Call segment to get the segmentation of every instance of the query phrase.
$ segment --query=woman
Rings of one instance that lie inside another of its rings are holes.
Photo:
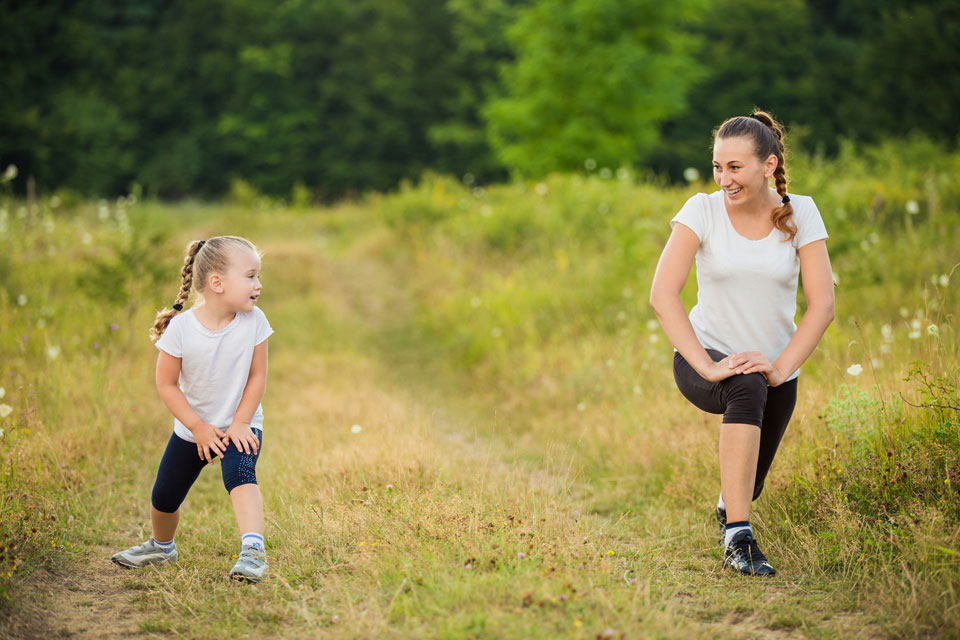
[[[795,405],[799,367],[812,353],[834,315],[833,280],[826,244],[827,233],[813,198],[787,193],[782,127],[768,114],[757,110],[751,116],[730,118],[716,130],[713,151],[714,178],[721,191],[691,197],[671,222],[672,233],[662,253],[653,280],[650,302],[675,349],[674,376],[680,392],[700,410],[724,415],[719,438],[721,493],[716,512],[721,528],[725,565],[745,575],[773,575],[775,571],[758,547],[749,523],[751,501],[757,499]],[[697,266],[698,302],[687,317],[680,295],[695,259]],[[798,327],[794,322],[798,274],[802,275],[807,308]]]

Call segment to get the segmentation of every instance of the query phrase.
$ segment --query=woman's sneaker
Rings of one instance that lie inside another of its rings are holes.
[[[736,533],[724,551],[724,565],[742,574],[762,576],[769,575],[775,575],[775,571],[760,550],[750,530],[746,529]]]
[[[230,577],[235,580],[255,583],[263,580],[268,570],[265,552],[255,545],[242,545],[239,557],[235,565],[230,572]]]
[[[178,559],[178,553],[175,545],[169,552],[165,551],[152,538],[144,543],[114,554],[110,559],[115,563],[126,568],[139,568],[153,564],[159,564],[176,563]]]
[[[717,521],[718,521],[720,534],[719,535],[719,542],[722,548],[724,544],[727,518],[725,509],[718,506],[715,513]]]

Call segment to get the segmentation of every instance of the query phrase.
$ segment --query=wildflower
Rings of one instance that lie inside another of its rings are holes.
[[[575,621],[574,619],[573,625],[578,628],[582,626],[582,620],[578,619],[576,619]]]
[[[905,203],[905,209],[907,213],[911,215],[915,215],[919,213],[919,206],[916,201],[911,199]]]
[[[392,491],[394,487],[393,486],[392,484],[387,484],[385,487],[387,491]]]
[[[659,335],[657,334],[652,334],[649,336],[649,340],[650,344],[654,344],[658,342],[659,340]]]
[[[20,294],[17,299],[17,302],[19,306],[25,306],[27,303],[27,296],[24,294]]]
[[[497,327],[495,327],[491,329],[490,333],[493,338],[497,338],[501,337],[502,333],[502,332],[501,328]]]
[[[694,182],[700,179],[700,172],[694,167],[688,167],[684,170],[683,175],[684,179],[688,182]]]
[[[2,428],[0,428],[0,438],[2,438],[4,434],[4,432]]]
[[[49,360],[55,360],[59,357],[60,353],[60,347],[57,345],[48,345],[46,349],[46,354]]]
[[[0,404],[0,418],[5,418],[11,413],[13,409],[10,405],[4,404]]]
[[[909,332],[908,337],[911,339],[918,339],[921,335],[919,330],[913,330]]]
[[[358,424],[354,424],[351,428],[351,432],[354,434],[358,434],[363,430],[362,426]]]
[[[597,165],[596,159],[591,158],[587,158],[584,162],[584,166],[588,171],[592,171],[596,169]]]
[[[18,174],[18,170],[16,166],[12,164],[9,164],[4,173],[0,182],[4,183],[9,182],[15,179]]]
[[[545,196],[548,192],[548,188],[546,184],[541,182],[536,185],[535,190],[536,193],[541,196]]]
[[[5,395],[5,389],[2,387],[0,387],[0,399],[2,399]]]
[[[615,555],[615,551],[611,550],[610,549],[607,553],[608,557],[609,556]]]
[[[658,327],[659,325],[658,321],[654,319],[651,319],[647,321],[646,326],[647,330],[651,331],[655,331]]]
[[[519,560],[520,559],[524,559],[526,557],[524,552],[518,552],[517,556]]]
[[[615,636],[615,632],[612,628],[608,628],[603,631],[602,637],[607,638],[611,638]]]
[[[881,344],[880,347],[880,352],[883,354],[889,354],[891,349],[889,345],[887,344]]]
[[[949,276],[946,274],[941,274],[939,277],[939,284],[942,286],[947,286],[949,282]]]
[[[568,599],[568,598],[567,594],[561,594],[559,598],[562,602],[566,602]]]
[[[464,567],[467,570],[471,570],[472,568],[471,562],[470,564],[469,562],[465,564]]]
[[[576,409],[581,412],[585,411],[586,405],[584,402],[580,402],[576,405]]]
[[[848,374],[855,376],[861,375],[863,369],[860,364],[853,364],[846,370]]]
[[[919,330],[921,327],[921,323],[919,319],[915,319],[910,322],[911,329],[915,330]]]
[[[927,326],[927,333],[933,336],[937,336],[939,331],[938,326],[935,324],[931,324]]]
[[[890,324],[884,324],[881,328],[881,333],[885,342],[892,342],[894,338],[893,337],[893,330]]]
[[[901,317],[905,318],[909,316],[909,311],[907,307],[903,306],[901,306],[899,310],[899,313]]]
[[[879,359],[875,358],[874,358],[872,359],[871,360],[871,366],[875,369],[876,369],[880,368],[882,363]]]
[[[115,323],[111,323],[110,326],[111,331],[117,331],[119,328],[119,324]]]

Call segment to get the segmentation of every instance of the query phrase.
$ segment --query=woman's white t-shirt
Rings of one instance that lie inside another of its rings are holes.
[[[221,329],[213,331],[204,327],[191,309],[174,317],[160,338],[155,343],[158,349],[182,360],[179,381],[179,387],[190,405],[205,422],[224,430],[231,425],[247,382],[253,357],[254,348],[272,335],[273,331],[263,312],[255,306],[252,312],[237,313],[232,321]],[[195,438],[188,428],[175,418],[174,431],[180,438],[195,443]],[[263,419],[262,406],[258,405],[250,424],[251,428],[262,429]]]
[[[679,222],[692,230],[701,241],[696,255],[697,279],[697,303],[688,315],[701,346],[728,354],[751,350],[761,351],[772,364],[780,355],[796,331],[795,321],[798,278],[800,269],[798,249],[806,244],[829,237],[812,197],[789,194],[794,213],[792,219],[798,231],[793,241],[785,241],[785,234],[775,228],[762,240],[749,240],[735,230],[726,211],[723,190],[710,194],[698,193],[690,198],[671,221],[671,227]],[[789,379],[798,377],[798,369]]]

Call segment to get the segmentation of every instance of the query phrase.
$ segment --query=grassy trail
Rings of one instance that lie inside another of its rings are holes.
[[[96,479],[85,497],[87,516],[77,518],[70,533],[80,543],[62,564],[38,570],[17,587],[14,611],[0,623],[0,637],[368,638],[621,638],[862,638],[911,635],[909,621],[870,592],[870,571],[830,573],[806,568],[811,545],[798,547],[763,532],[764,518],[781,518],[774,499],[757,516],[765,549],[781,573],[763,582],[730,576],[721,567],[708,496],[685,495],[703,478],[664,487],[657,462],[689,447],[712,448],[716,424],[685,407],[665,425],[662,408],[670,380],[650,380],[644,400],[660,412],[626,415],[633,432],[604,429],[603,417],[586,412],[557,413],[541,395],[530,394],[540,405],[474,387],[429,361],[435,347],[402,335],[409,309],[403,275],[378,259],[377,237],[334,251],[319,251],[314,238],[278,224],[260,244],[268,256],[264,308],[277,332],[271,343],[264,451],[258,473],[265,493],[271,580],[254,588],[235,585],[225,578],[238,537],[217,470],[206,470],[187,501],[178,538],[180,565],[127,573],[109,564],[109,552],[143,539],[150,485],[170,422],[153,393],[149,363],[153,348],[139,347],[117,370],[127,377],[117,391],[148,406],[121,419],[116,430],[139,429],[138,438],[114,461],[114,477]],[[820,402],[812,390],[800,400],[797,416],[815,413]],[[669,443],[668,435],[679,423],[696,427]],[[802,445],[799,434],[785,449]],[[148,428],[137,421],[150,414]]]

